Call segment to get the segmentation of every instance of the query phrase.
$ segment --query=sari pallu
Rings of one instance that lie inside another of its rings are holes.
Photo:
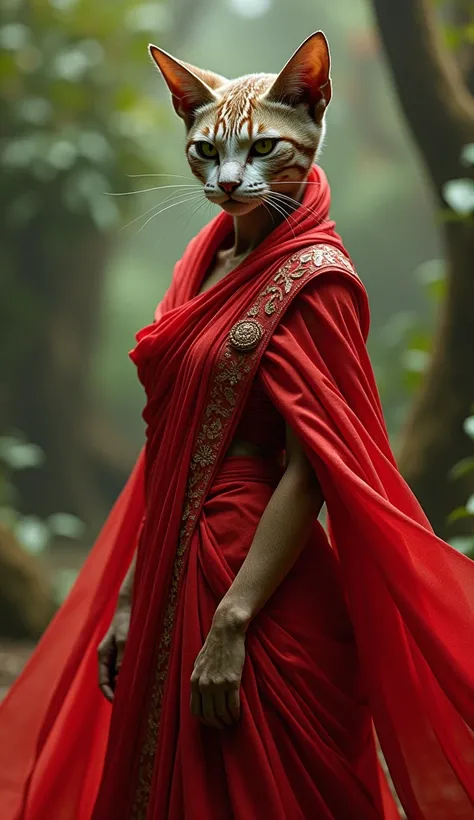
[[[364,292],[356,282],[330,275],[310,282],[274,332],[261,364],[261,377],[274,403],[297,433],[317,473],[327,505],[332,541],[340,560],[343,582],[369,696],[375,727],[397,791],[409,820],[472,820],[474,813],[474,563],[435,535],[419,505],[399,473],[390,448],[373,374],[365,345],[368,328],[368,308]]]

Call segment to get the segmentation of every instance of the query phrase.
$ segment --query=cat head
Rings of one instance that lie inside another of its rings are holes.
[[[324,135],[324,116],[331,97],[330,62],[328,43],[322,31],[309,37],[296,51],[279,74],[251,74],[232,80],[180,61],[153,45],[148,46],[150,53],[168,85],[176,113],[183,119],[187,131],[186,154],[192,172],[203,184],[206,197],[233,215],[246,213],[263,203],[272,190],[288,195],[307,175],[316,157]]]

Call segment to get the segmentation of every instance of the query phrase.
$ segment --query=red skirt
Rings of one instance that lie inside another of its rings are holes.
[[[260,518],[280,478],[282,469],[256,457],[231,457],[224,460],[206,500],[189,548],[189,559],[178,602],[149,803],[145,820],[259,820],[264,816],[277,820],[352,820],[369,820],[396,815],[382,810],[383,776],[380,781],[370,710],[335,556],[321,525],[315,522],[312,534],[293,569],[248,628],[241,693],[241,719],[237,725],[221,730],[210,729],[193,718],[190,711],[190,675],[217,608],[246,555]],[[2,731],[10,739],[1,774],[2,816],[12,820],[88,820],[93,816],[103,820],[125,816],[123,804],[114,806],[114,784],[108,784],[96,801],[104,760],[111,708],[98,691],[96,648],[110,618],[111,573],[119,557],[116,553],[89,605],[93,615],[96,605],[101,614],[86,622],[83,602],[88,600],[81,579],[45,637],[2,711]],[[129,550],[127,531],[122,532],[120,549]],[[104,609],[93,602],[99,597],[108,602]],[[82,573],[87,588],[92,570]],[[55,683],[53,703],[48,691]],[[122,696],[133,701],[132,690]],[[35,761],[28,778],[29,760]],[[132,794],[137,784],[129,783]]]
[[[189,561],[178,604],[147,820],[255,820],[264,817],[280,820],[314,818],[336,820],[383,818],[379,788],[379,770],[366,691],[359,667],[353,633],[339,577],[338,564],[322,526],[316,521],[310,538],[293,569],[247,629],[246,656],[241,691],[241,719],[237,725],[217,731],[198,722],[190,713],[190,678],[195,660],[210,628],[215,609],[226,592],[245,557],[259,521],[281,475],[281,468],[259,458],[238,456],[225,458],[205,503],[190,546]]]

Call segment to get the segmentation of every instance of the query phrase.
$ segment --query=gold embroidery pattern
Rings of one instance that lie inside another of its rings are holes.
[[[353,267],[345,256],[332,246],[318,245],[293,255],[278,271],[271,282],[260,293],[246,315],[254,318],[258,316],[262,331],[256,347],[240,351],[232,342],[232,329],[218,354],[210,380],[210,390],[191,459],[184,500],[180,531],[158,650],[155,675],[150,699],[146,735],[140,751],[138,781],[130,820],[146,820],[151,787],[161,711],[169,659],[169,655],[179,591],[186,553],[197,519],[211,483],[218,458],[225,444],[233,413],[257,366],[264,349],[260,342],[265,335],[268,339],[284,308],[300,287],[322,267],[342,268],[355,274]]]
[[[353,274],[357,275],[355,270],[346,256],[334,246],[326,245],[316,245],[294,255],[279,269],[273,279],[274,284],[270,283],[259,295],[257,300],[247,313],[248,317],[255,317],[260,313],[262,300],[270,294],[270,298],[265,303],[264,310],[266,315],[271,315],[277,310],[278,302],[282,302],[284,298],[292,289],[296,281],[309,272],[308,268],[312,270],[326,267],[343,268]]]

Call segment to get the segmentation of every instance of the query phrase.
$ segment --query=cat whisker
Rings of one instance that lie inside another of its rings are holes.
[[[203,201],[197,205],[192,212],[187,221],[184,227],[184,230],[186,230],[189,224],[192,219],[206,203],[209,205],[211,204],[207,198],[203,198]],[[184,216],[184,214],[190,208],[187,208],[183,213],[179,215],[178,219],[182,216]],[[173,220],[176,221],[178,220]]]
[[[318,181],[300,180],[278,180],[272,179],[269,184],[277,184],[281,185],[285,184],[290,185],[316,185],[320,186],[322,184]]]
[[[300,207],[307,211],[311,215],[316,216],[315,211],[304,204],[285,194],[278,192],[271,192],[273,196],[277,197],[281,202],[287,204],[288,207],[293,206],[293,210],[296,210]],[[317,223],[321,222],[320,218]]]
[[[172,221],[171,226],[175,224],[179,219],[185,215],[185,213],[195,206],[194,200],[190,205]],[[185,226],[184,225],[184,230],[186,230],[187,226],[194,215],[203,206],[203,202],[197,204],[197,206],[191,214]],[[156,239],[155,245],[161,241],[163,237],[163,233]],[[207,201],[204,197],[204,202]]]
[[[174,198],[183,196],[185,192],[179,191],[181,192],[173,192],[159,202],[154,204],[153,206],[133,219],[125,225],[120,227],[120,231],[124,230],[134,224],[148,214],[157,209],[162,205]]]
[[[141,226],[137,232],[137,234],[141,232],[151,220],[158,216],[162,213],[178,205],[184,204],[202,195],[196,193],[185,196],[187,197],[176,202],[170,204],[160,210],[147,219],[145,223]]]
[[[261,204],[269,214],[272,220],[273,225],[275,225],[275,221],[273,217],[273,215],[270,209],[265,202],[263,197],[262,197],[258,199],[259,203],[260,204]]]
[[[145,174],[126,174],[127,178],[146,178],[159,177],[178,178],[191,180],[192,182],[196,182],[195,178],[184,175],[176,174],[152,173],[147,173]]]
[[[288,222],[288,224],[292,231],[294,238],[296,238],[296,235],[290,221],[289,216],[283,209],[283,207],[278,203],[272,200],[271,195],[267,193],[264,198],[270,205],[272,207]]]
[[[145,216],[146,216],[153,211],[158,208],[161,203],[155,203],[152,207],[130,221],[126,224],[120,227],[120,231],[124,230],[134,224]]]
[[[135,195],[143,193],[152,192],[165,189],[174,188],[178,188],[197,189],[202,190],[202,186],[197,184],[192,185],[190,184],[174,184],[170,185],[157,186],[153,187],[136,191],[122,192],[104,192],[104,195],[111,196],[128,196]]]
[[[292,215],[300,206],[307,210],[309,214],[313,215],[313,211],[306,206],[299,202],[285,195],[274,192],[270,192],[272,197],[276,198],[280,205],[280,207],[287,206],[285,207],[291,208],[291,213]]]
[[[302,204],[293,199],[290,203],[288,200],[290,198],[276,192],[271,191],[266,195],[268,198],[275,199],[281,206],[285,205],[289,207],[293,205],[293,211]]]

